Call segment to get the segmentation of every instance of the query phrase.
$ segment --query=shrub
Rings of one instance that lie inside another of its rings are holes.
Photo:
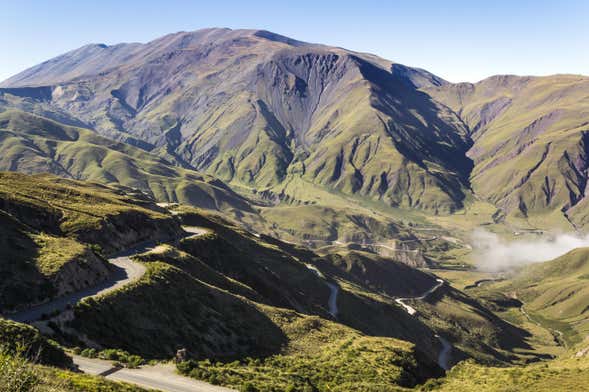
[[[83,350],[82,350],[80,354],[81,356],[89,358],[95,358],[97,357],[97,353],[96,349],[92,348],[87,348]]]
[[[98,356],[103,359],[116,361],[121,360],[121,358],[125,356],[124,353],[120,352],[119,350],[113,349],[108,349],[101,351]]]
[[[30,360],[43,364],[62,367],[66,367],[71,365],[71,360],[57,344],[41,335],[37,329],[31,326],[3,319],[0,319],[0,346],[11,354],[14,355],[18,353]]]
[[[258,392],[258,389],[252,384],[248,382],[241,385],[240,392]]]
[[[40,382],[32,366],[22,354],[18,353],[14,355],[10,354],[8,349],[4,348],[0,348],[0,392],[29,392]]]
[[[290,384],[286,387],[285,392],[296,392],[297,390],[295,385],[294,384]]]
[[[208,381],[210,384],[215,385],[219,385],[219,381],[217,375],[213,374],[209,377]]]
[[[125,363],[126,367],[131,368],[137,368],[143,364],[144,362],[143,358],[137,355],[129,355],[126,359]]]

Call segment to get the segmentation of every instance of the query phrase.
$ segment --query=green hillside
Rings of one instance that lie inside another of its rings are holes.
[[[499,286],[515,292],[518,298],[525,303],[525,308],[532,318],[553,331],[557,338],[563,333],[564,343],[571,347],[580,342],[589,334],[589,248],[579,248],[551,261],[541,263],[524,268],[511,280]]]
[[[556,226],[569,229],[573,226],[582,227],[587,223],[587,209],[585,205],[585,185],[587,181],[586,127],[589,116],[589,79],[583,76],[571,75],[556,75],[545,77],[495,76],[474,84],[465,83],[431,88],[427,90],[435,99],[449,106],[468,126],[474,144],[467,154],[475,163],[470,178],[475,193],[495,204],[506,212],[522,217],[529,217],[532,223],[545,228]]]
[[[508,239],[538,240],[550,232],[584,233],[589,221],[586,191],[589,185],[589,77],[561,74],[546,77],[494,76],[475,83],[449,83],[428,72],[343,48],[303,42],[262,30],[206,29],[167,35],[144,44],[88,45],[44,62],[1,83],[0,94],[0,390],[13,375],[27,379],[24,391],[131,391],[137,388],[70,372],[72,363],[66,352],[99,352],[104,358],[121,350],[141,361],[170,361],[183,348],[187,356],[176,366],[181,375],[249,392],[408,391],[520,391],[585,390],[589,379],[589,248],[575,249],[555,259],[494,274],[476,268],[482,255],[479,229],[498,235],[494,246],[505,246]],[[7,320],[47,302],[61,302],[60,310],[44,311],[29,325]],[[123,270],[130,280],[77,303],[68,294],[89,291],[120,278]],[[133,255],[107,261],[125,250]]]
[[[563,391],[586,391],[589,380],[589,361],[586,357],[551,361],[546,363],[534,364],[523,367],[490,367],[478,365],[472,362],[463,362],[451,370],[444,379],[436,380],[428,383],[419,390],[428,391],[445,391],[460,392],[481,391],[496,392],[511,391],[515,392],[534,391],[542,392]]]
[[[138,242],[160,238],[164,239],[176,235],[180,230],[179,224],[162,210],[158,211],[156,206],[148,199],[126,195],[115,189],[95,184],[62,179],[48,175],[29,176],[16,173],[0,172],[0,268],[3,278],[0,282],[0,308],[3,312],[25,304],[38,303],[100,282],[110,274],[110,268],[104,260],[102,254],[124,249]]]
[[[34,114],[12,109],[2,111],[0,106],[0,170],[18,171],[30,174],[48,172],[67,178],[92,181],[108,184],[115,184],[138,189],[146,192],[158,201],[179,202],[196,205],[203,208],[224,210],[229,213],[233,210],[252,211],[246,201],[234,193],[221,182],[211,177],[177,167],[162,159],[127,144],[117,143],[99,136],[87,129],[65,125]]]

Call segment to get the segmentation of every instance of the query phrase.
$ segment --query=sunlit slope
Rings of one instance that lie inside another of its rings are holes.
[[[18,173],[0,172],[0,314],[21,307],[38,303],[94,285],[108,277],[112,270],[100,255],[101,251],[109,254],[146,240],[163,239],[177,235],[180,231],[178,223],[161,211],[154,211],[155,205],[140,195],[136,198],[122,193],[117,189],[101,185],[62,179],[48,175],[29,176]]]
[[[534,316],[540,317],[539,321],[554,329],[562,332],[570,343],[577,343],[589,334],[589,248],[578,248],[554,260],[527,267],[520,272],[512,281],[506,283],[507,288],[516,292],[519,298],[524,301],[526,310]]]
[[[524,367],[488,367],[476,364],[470,361],[462,363],[451,370],[444,379],[428,381],[420,390],[427,391],[440,391],[463,392],[477,391],[500,392],[506,391],[521,392],[533,391],[538,392],[567,391],[585,391],[589,382],[589,358],[583,358],[561,359],[545,363],[531,364]]]
[[[458,114],[469,128],[474,144],[467,155],[474,160],[475,165],[470,179],[475,192],[508,212],[534,219],[546,216],[546,221],[538,220],[539,224],[563,224],[562,209],[575,226],[584,226],[588,221],[585,192],[589,162],[587,155],[587,134],[589,119],[589,78],[575,75],[557,75],[545,77],[495,76],[474,84],[464,83],[433,88],[427,90],[435,99],[447,105]]]
[[[469,146],[465,128],[456,115],[416,88],[423,86],[441,85],[447,83],[425,71],[407,67],[370,55],[327,46],[305,43],[265,31],[251,30],[206,29],[169,35],[145,44],[91,45],[65,54],[15,76],[1,84],[15,94],[35,96],[36,104],[73,117],[104,136],[137,144],[171,160],[214,175],[231,184],[258,189],[274,188],[283,200],[291,195],[280,193],[283,184],[298,177],[328,188],[395,206],[418,208],[436,212],[447,212],[460,208],[468,190],[469,161],[464,155]],[[38,86],[38,91],[19,89],[27,86]]]
[[[402,386],[412,386],[442,372],[435,363],[437,344],[433,331],[398,307],[367,291],[349,290],[344,281],[337,299],[338,309],[337,317],[330,315],[328,309],[330,290],[326,282],[336,281],[328,275],[321,277],[307,267],[307,263],[320,263],[318,256],[307,250],[263,236],[258,237],[215,216],[192,212],[179,214],[184,223],[208,228],[207,234],[161,246],[134,258],[145,265],[147,273],[135,283],[97,299],[84,301],[74,308],[75,320],[64,323],[103,347],[122,348],[149,358],[171,358],[179,346],[187,349],[194,360],[180,366],[180,370],[193,377],[209,380],[239,388],[246,381],[263,390],[286,390],[291,383],[302,389],[307,382],[323,390],[329,386],[338,390],[361,390],[364,385],[377,383],[383,390],[394,390]],[[425,286],[434,278],[399,263],[385,273]],[[411,284],[406,286],[399,292],[412,292]]]
[[[233,192],[220,181],[203,174],[173,166],[163,159],[127,144],[115,142],[99,136],[89,130],[65,125],[39,116],[17,110],[7,110],[0,113],[0,169],[28,173],[48,172],[67,178],[88,180],[109,184],[117,184],[142,190],[153,196],[156,200],[186,203],[206,208],[224,210],[234,209],[249,210],[247,202]]]

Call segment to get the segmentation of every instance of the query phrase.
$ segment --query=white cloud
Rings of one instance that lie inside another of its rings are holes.
[[[479,269],[490,271],[502,271],[518,266],[550,260],[562,255],[576,248],[589,246],[589,235],[583,237],[571,234],[561,234],[545,238],[516,240],[512,241],[507,241],[502,239],[496,234],[483,230],[476,230],[471,237],[476,263]]]

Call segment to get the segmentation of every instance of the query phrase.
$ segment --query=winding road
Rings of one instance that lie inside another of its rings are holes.
[[[154,366],[142,366],[141,368],[133,369],[114,367],[111,361],[96,359],[92,359],[74,355],[73,360],[78,369],[88,374],[105,376],[109,380],[126,382],[142,387],[170,392],[222,392],[235,391],[232,389],[213,385],[177,374],[173,364],[158,364]]]
[[[337,304],[337,297],[339,293],[339,287],[335,284],[328,281],[322,272],[313,265],[309,264],[304,265],[317,276],[325,281],[330,290],[330,295],[328,300],[329,312],[334,318],[337,318],[338,309]],[[420,296],[413,297],[399,298],[395,299],[395,302],[404,308],[407,313],[413,316],[417,313],[416,309],[404,302],[408,300],[424,300],[445,284],[444,280],[437,278],[434,286]],[[445,370],[449,370],[452,351],[453,347],[449,341],[436,333],[435,337],[440,341],[442,347],[438,355],[438,365]]]
[[[437,284],[435,285],[423,294],[419,296],[414,297],[396,298],[395,302],[404,308],[407,313],[412,316],[417,315],[417,310],[411,306],[405,303],[405,301],[410,300],[424,300],[445,284],[445,281],[439,278],[436,279]],[[435,337],[441,342],[442,347],[438,355],[438,365],[445,370],[450,369],[450,363],[452,350],[452,346],[448,340],[436,333]]]
[[[558,345],[568,349],[567,341],[564,339],[564,333],[560,330],[547,327],[532,318],[529,314],[524,308],[525,304],[524,302],[520,300],[522,304],[520,308],[521,313],[532,323],[543,329],[547,330],[554,338],[554,340]]]
[[[307,239],[302,241],[304,243],[323,242],[338,245],[344,246],[355,245],[363,247],[378,247],[386,249],[397,252],[414,253],[418,253],[421,251],[418,249],[401,249],[384,244],[380,243],[368,243],[346,242],[339,241],[337,240],[333,241],[327,240]],[[397,243],[422,242],[433,241],[438,239],[440,237],[434,236],[430,238],[406,240],[402,241],[398,240]]]
[[[216,386],[177,374],[173,365],[164,365],[146,366],[136,369],[130,369],[117,367],[110,361],[73,355],[72,360],[79,370],[87,374],[99,375],[114,381],[121,381],[152,389],[170,392],[214,392],[233,391],[232,389]],[[62,311],[86,298],[91,298],[109,293],[138,280],[145,274],[146,270],[145,266],[132,260],[132,256],[147,252],[158,247],[158,242],[150,241],[141,244],[115,255],[108,259],[113,268],[111,276],[99,285],[76,292],[13,314],[6,315],[6,317],[15,321],[26,323],[31,323],[40,319],[45,315],[53,315]],[[210,231],[200,227],[193,227],[183,226],[184,233],[170,242],[176,242],[184,238],[191,238],[200,236]]]
[[[19,322],[30,323],[41,319],[45,315],[52,315],[63,311],[84,299],[95,297],[109,293],[138,280],[145,274],[146,270],[142,264],[133,261],[131,257],[138,254],[144,253],[156,247],[158,243],[154,241],[148,241],[114,255],[108,260],[111,265],[113,270],[109,278],[95,286],[63,296],[42,304],[14,313],[5,315],[6,318]],[[199,236],[208,232],[208,230],[198,227],[183,227],[184,233],[179,237],[170,242],[180,241],[180,239]]]
[[[411,315],[414,315],[418,312],[414,308],[407,304],[403,301],[412,300],[424,300],[433,293],[445,284],[444,280],[437,278],[436,280],[437,284],[420,296],[415,297],[397,298],[395,300],[396,303],[400,305]]]
[[[335,284],[328,281],[321,271],[320,271],[314,266],[310,264],[304,264],[310,270],[317,276],[325,281],[326,285],[330,288],[330,295],[328,301],[328,305],[329,313],[335,318],[337,318],[338,310],[337,303],[337,299],[339,292],[339,287]]]

